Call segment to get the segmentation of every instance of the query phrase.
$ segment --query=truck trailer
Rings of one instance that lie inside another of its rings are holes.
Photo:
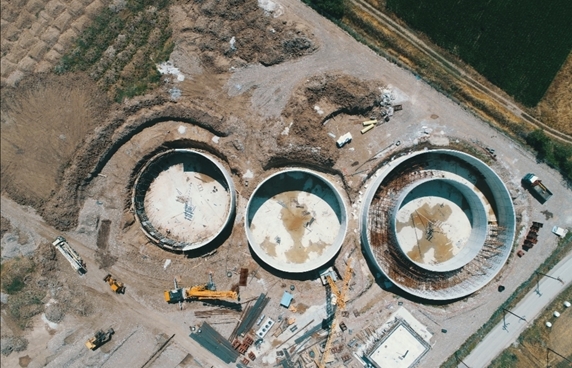
[[[75,270],[81,275],[85,274],[87,271],[85,263],[79,255],[69,244],[64,237],[58,236],[54,242],[52,243],[54,247],[56,247],[68,261]]]
[[[528,189],[535,198],[542,204],[546,202],[553,194],[542,182],[534,173],[527,173],[523,178],[523,183]]]

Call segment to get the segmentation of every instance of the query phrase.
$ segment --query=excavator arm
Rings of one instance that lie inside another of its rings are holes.
[[[202,300],[203,299],[231,299],[236,300],[238,297],[238,293],[231,291],[214,291],[208,290],[202,286],[198,286],[194,287],[185,289],[185,298]]]

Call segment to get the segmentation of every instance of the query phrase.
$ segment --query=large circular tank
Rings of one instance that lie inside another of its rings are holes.
[[[378,171],[365,196],[360,219],[361,238],[366,252],[379,272],[395,285],[413,295],[430,300],[452,300],[471,294],[490,282],[501,269],[510,254],[515,234],[516,223],[514,209],[510,194],[500,177],[486,164],[473,156],[458,151],[441,149],[415,152],[395,159]]]
[[[236,196],[232,179],[223,166],[209,155],[190,149],[173,149],[154,156],[142,169],[135,182],[133,193],[133,202],[137,219],[146,235],[154,242],[167,249],[185,251],[197,249],[213,241],[231,222],[235,211]]]
[[[337,189],[325,178],[309,170],[303,169],[286,169],[266,178],[254,191],[247,205],[245,227],[248,240],[253,251],[263,262],[280,271],[294,273],[303,273],[319,268],[335,256],[343,244],[347,227],[346,210],[344,202]]]

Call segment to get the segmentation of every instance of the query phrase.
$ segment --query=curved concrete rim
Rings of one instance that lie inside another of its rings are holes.
[[[316,172],[303,168],[287,168],[271,175],[259,183],[251,195],[246,208],[245,215],[245,230],[248,241],[255,254],[265,263],[275,269],[283,272],[294,273],[305,273],[319,268],[331,260],[338,252],[341,248],[345,239],[347,228],[347,211],[345,202],[336,187],[328,180]],[[249,216],[253,200],[262,186],[270,180],[278,176],[296,172],[300,172],[313,177],[319,180],[327,186],[333,193],[340,207],[340,213],[339,218],[340,224],[340,228],[336,237],[333,243],[318,259],[301,264],[288,263],[278,261],[274,258],[269,256],[254,239],[254,235],[250,229]]]
[[[414,152],[406,156],[400,157],[390,162],[391,169],[385,170],[383,174],[378,176],[369,186],[362,204],[360,220],[360,236],[366,252],[381,273],[396,286],[410,294],[428,300],[450,300],[464,297],[473,293],[482,288],[496,276],[506,262],[510,254],[516,231],[516,220],[510,194],[501,178],[484,162],[468,154],[459,151],[447,149],[439,149],[431,150],[427,149],[420,151]],[[390,278],[378,261],[373,253],[369,239],[368,225],[369,221],[369,209],[373,200],[375,193],[382,182],[393,169],[415,156],[429,153],[436,154],[447,154],[458,158],[474,166],[477,170],[485,169],[489,175],[487,183],[489,187],[494,186],[491,191],[497,203],[497,208],[499,225],[504,227],[507,234],[502,253],[488,274],[483,275],[474,282],[462,282],[442,292],[408,287],[402,284],[397,280]],[[381,167],[378,171],[383,170]]]
[[[434,265],[414,261],[403,249],[400,245],[403,255],[408,258],[411,262],[424,269],[435,272],[446,272],[458,269],[470,262],[479,252],[483,245],[487,235],[487,215],[484,209],[485,205],[476,193],[465,185],[459,182],[450,179],[436,178],[431,178],[418,181],[405,188],[396,204],[392,218],[393,231],[396,232],[397,222],[397,214],[407,196],[416,188],[428,182],[439,181],[445,182],[458,190],[467,200],[470,204],[473,220],[471,235],[459,253],[448,260]]]
[[[188,251],[200,248],[210,243],[218,237],[230,223],[235,213],[236,207],[236,192],[232,178],[224,167],[220,164],[216,158],[206,154],[190,148],[179,148],[177,149],[170,149],[160,153],[150,158],[147,162],[141,169],[134,183],[132,193],[132,203],[135,208],[135,198],[140,179],[146,172],[150,166],[166,156],[176,154],[189,154],[201,156],[207,160],[215,166],[223,176],[228,187],[230,198],[229,209],[222,226],[215,233],[205,240],[194,243],[189,243],[175,242],[165,237],[160,237],[161,233],[153,231],[155,229],[149,226],[148,221],[142,220],[137,210],[134,212],[142,230],[149,239],[160,246],[167,249],[178,251]],[[182,244],[182,246],[177,246],[177,244]]]

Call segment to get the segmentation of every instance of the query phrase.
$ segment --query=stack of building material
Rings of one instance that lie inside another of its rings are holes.
[[[244,314],[244,317],[232,337],[237,336],[243,336],[250,331],[250,330],[268,303],[270,299],[266,297],[266,294],[262,293],[252,307],[248,307]]]
[[[223,361],[228,364],[235,362],[239,356],[239,353],[233,347],[227,339],[226,339],[210,326],[208,323],[204,322],[198,331],[190,334],[190,337],[196,341],[202,346]]]

